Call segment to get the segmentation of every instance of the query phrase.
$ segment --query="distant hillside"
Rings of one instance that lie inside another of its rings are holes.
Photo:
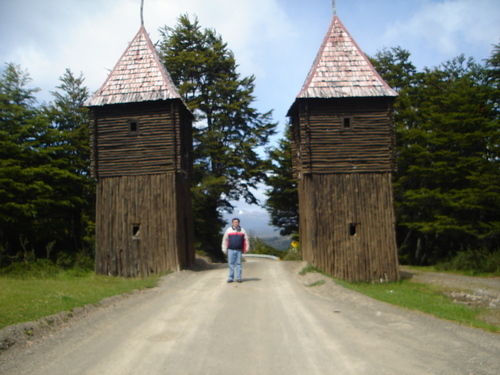
[[[229,223],[226,227],[230,225],[232,218],[236,217],[240,219],[241,225],[247,232],[250,235],[261,238],[268,237],[279,236],[278,229],[273,227],[269,225],[269,217],[266,211],[241,211],[237,213],[231,214],[224,213],[223,217]]]
[[[260,237],[264,242],[270,246],[271,246],[278,250],[283,251],[288,250],[290,247],[291,239],[288,237],[276,236],[274,237]]]

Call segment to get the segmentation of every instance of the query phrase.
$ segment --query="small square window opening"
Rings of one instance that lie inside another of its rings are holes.
[[[129,132],[134,134],[139,132],[139,122],[135,120],[130,120],[128,124],[129,124]]]
[[[352,117],[344,117],[341,119],[342,129],[352,129],[353,127],[353,122]]]
[[[140,224],[132,224],[132,236],[134,237],[138,237],[140,233]]]

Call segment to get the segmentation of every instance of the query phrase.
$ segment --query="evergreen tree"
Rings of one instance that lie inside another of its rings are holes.
[[[498,115],[495,111],[492,86],[488,82],[485,68],[471,60],[461,56],[432,69],[427,68],[422,72],[415,73],[412,69],[404,69],[409,55],[400,60],[394,49],[379,54],[375,66],[389,82],[399,82],[397,86],[400,94],[395,103],[395,118],[397,133],[397,171],[394,184],[400,253],[406,261],[417,264],[423,264],[445,258],[470,248],[484,247],[491,251],[495,248],[499,232],[498,218],[500,211],[498,152]],[[399,76],[391,76],[387,72],[399,72]]]
[[[82,248],[81,218],[84,207],[88,207],[90,201],[88,167],[88,138],[87,133],[88,121],[82,111],[80,118],[77,114],[82,103],[75,100],[70,106],[70,92],[77,91],[76,86],[69,88],[76,81],[69,71],[61,79],[63,83],[59,88],[66,90],[68,96],[57,94],[55,103],[47,106],[38,107],[33,94],[38,90],[27,87],[31,80],[28,73],[15,64],[8,64],[0,80],[0,246],[3,256],[0,262],[11,260],[29,260],[38,257],[58,258],[64,253],[72,256]]]
[[[50,183],[51,176],[58,173],[50,164],[50,149],[56,137],[54,130],[50,126],[49,122],[36,107],[36,101],[34,95],[38,90],[26,87],[32,81],[28,73],[15,64],[7,64],[0,79],[0,242],[1,249],[5,260],[7,256],[12,258],[23,255],[25,259],[34,257],[34,250],[42,243],[48,244],[49,240],[45,237],[41,228],[45,225],[46,217],[41,212],[45,211],[51,206],[53,189]]]
[[[388,84],[392,88],[398,92],[410,88],[414,83],[414,78],[417,71],[415,66],[409,60],[410,56],[410,52],[399,47],[389,49],[385,49],[376,53],[375,57],[369,59],[378,72]]]
[[[277,125],[272,121],[271,112],[261,114],[252,106],[255,99],[253,95],[255,76],[240,78],[234,56],[222,39],[213,29],[202,29],[197,19],[191,21],[187,15],[181,15],[175,28],[165,27],[160,30],[163,38],[158,47],[167,68],[186,103],[197,119],[194,129],[194,175],[192,181],[192,189],[195,217],[196,242],[198,247],[220,256],[220,234],[223,224],[221,210],[231,212],[233,208],[228,201],[242,199],[249,203],[259,203],[250,190],[265,179],[266,162],[259,157],[257,148],[265,145]]]
[[[277,148],[270,150],[268,153],[271,164],[269,177],[267,183],[272,188],[265,193],[268,197],[266,204],[266,208],[271,218],[270,224],[281,229],[280,234],[284,236],[298,232],[299,222],[299,212],[297,183],[293,175],[293,171],[291,135],[290,127],[288,126],[285,132],[285,138],[281,139]]]
[[[76,76],[67,68],[65,73],[60,79],[61,84],[56,87],[59,91],[51,92],[54,97],[54,101],[45,107],[45,112],[52,125],[58,132],[58,144],[53,150],[53,162],[62,170],[67,172],[67,181],[59,186],[59,197],[65,199],[66,205],[58,212],[54,212],[53,218],[58,220],[58,226],[64,229],[64,235],[59,236],[62,247],[73,256],[77,252],[94,247],[92,242],[95,201],[95,185],[93,180],[90,176],[90,157],[89,134],[90,117],[88,111],[84,106],[84,102],[88,99],[89,93],[87,87],[83,86],[84,79],[82,75]]]

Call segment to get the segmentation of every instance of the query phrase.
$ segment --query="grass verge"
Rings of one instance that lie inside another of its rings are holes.
[[[308,287],[312,287],[319,286],[325,284],[325,281],[324,280],[320,280],[306,285]]]
[[[0,329],[10,325],[31,321],[64,311],[70,311],[74,308],[96,303],[105,298],[139,289],[151,288],[157,285],[159,275],[146,278],[125,278],[96,275],[92,272],[85,272],[61,271],[46,278],[22,276],[24,277],[0,276]]]
[[[461,324],[486,330],[492,332],[500,332],[500,326],[487,323],[481,320],[481,316],[487,312],[488,308],[474,308],[464,305],[454,303],[452,299],[444,294],[444,289],[434,285],[415,283],[408,280],[403,280],[398,282],[378,284],[364,283],[351,283],[338,279],[334,279],[336,283],[347,288],[366,295],[372,298],[392,304],[433,315],[439,318],[457,322]],[[302,275],[308,272],[322,272],[311,266],[306,266],[301,272]]]
[[[443,273],[454,274],[473,277],[496,277],[500,276],[500,272],[497,271],[493,272],[482,272],[475,270],[464,270],[456,269],[444,268],[443,264],[439,264],[431,266],[419,266],[405,265],[404,267],[408,269],[413,270],[424,272],[430,272]]]

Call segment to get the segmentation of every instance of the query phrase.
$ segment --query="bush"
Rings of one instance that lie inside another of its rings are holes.
[[[496,275],[500,275],[500,248],[493,252],[490,252],[484,249],[469,249],[465,251],[457,253],[454,257],[447,261],[436,264],[435,268],[439,271],[458,271],[465,272],[471,275],[475,275],[483,273],[491,273]]]
[[[31,262],[15,262],[11,264],[7,267],[0,269],[0,276],[4,276],[12,278],[18,278],[22,279],[35,278],[41,279],[50,278],[60,274],[65,271],[60,267],[56,265],[51,261],[46,259],[41,259]]]
[[[282,260],[287,261],[302,261],[302,255],[300,251],[293,248],[286,251],[282,259]]]
[[[61,267],[68,269],[74,268],[75,269],[80,269],[84,271],[90,271],[94,269],[94,260],[88,252],[84,251],[80,251],[76,254],[64,253],[60,253],[57,259],[56,264]]]
[[[288,261],[299,261],[303,260],[301,250],[298,234],[293,234],[295,235],[292,235],[293,242],[295,242],[295,244],[292,243],[292,246],[288,249],[283,257],[283,260]]]

